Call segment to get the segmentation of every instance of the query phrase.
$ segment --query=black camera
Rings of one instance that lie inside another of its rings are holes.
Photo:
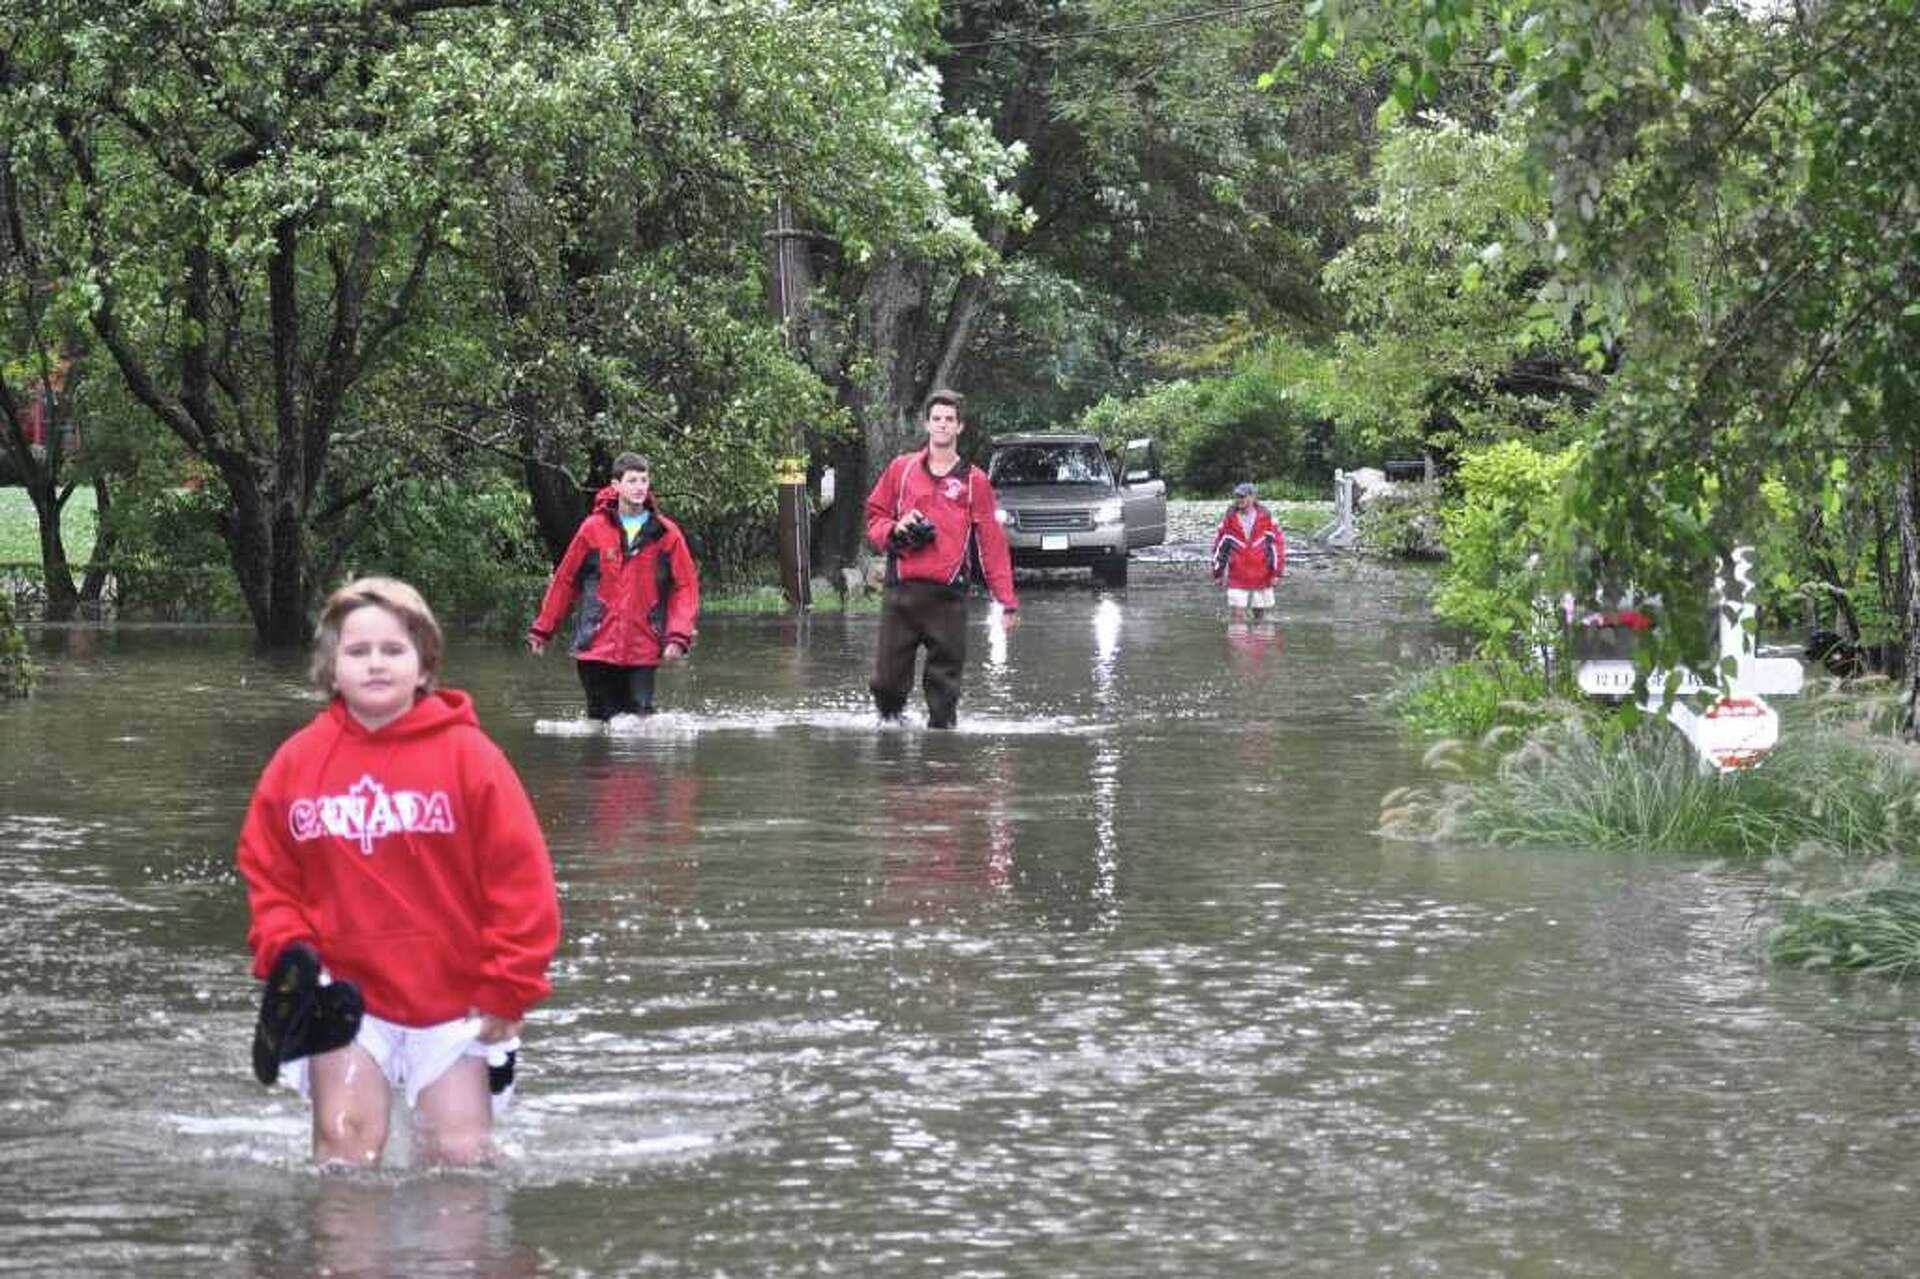
[[[896,546],[902,550],[915,550],[930,544],[935,538],[936,530],[934,524],[923,515],[918,515],[905,528],[896,530],[893,537]]]

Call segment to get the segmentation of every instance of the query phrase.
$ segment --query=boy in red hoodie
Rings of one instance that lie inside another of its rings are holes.
[[[652,714],[656,671],[661,662],[681,659],[692,647],[699,604],[698,571],[679,526],[660,513],[650,490],[650,464],[639,454],[623,453],[614,460],[612,483],[600,490],[554,573],[526,642],[533,653],[542,654],[579,596],[583,600],[571,643],[590,718],[610,722],[617,716]]]
[[[321,614],[312,673],[331,705],[279,748],[258,782],[239,840],[236,863],[247,885],[254,973],[268,981],[253,1059],[263,1084],[282,1076],[313,1100],[313,1160],[371,1166],[379,1163],[388,1135],[391,1088],[405,1088],[424,1159],[462,1165],[490,1159],[494,1096],[509,1087],[523,1017],[551,988],[546,972],[560,935],[557,896],[545,840],[521,783],[501,750],[480,730],[467,694],[434,688],[443,641],[432,612],[412,587],[388,578],[362,578],[332,593]]]
[[[1215,579],[1225,582],[1232,621],[1242,621],[1250,608],[1256,621],[1274,606],[1274,585],[1284,573],[1286,552],[1283,532],[1267,510],[1257,502],[1254,484],[1242,482],[1234,488],[1234,502],[1228,509],[1215,535],[1211,568]]]

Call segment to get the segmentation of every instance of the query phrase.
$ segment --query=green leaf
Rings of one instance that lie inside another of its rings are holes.
[[[1393,99],[1403,112],[1411,112],[1416,102],[1416,73],[1415,65],[1403,62],[1396,69],[1391,91]]]

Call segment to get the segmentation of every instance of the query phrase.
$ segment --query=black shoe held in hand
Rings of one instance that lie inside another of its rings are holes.
[[[321,964],[317,952],[307,943],[295,943],[281,951],[268,975],[252,1048],[254,1074],[264,1086],[273,1084],[283,1063],[351,1044],[358,1030],[364,1007],[359,990],[352,982],[340,980],[320,985]]]

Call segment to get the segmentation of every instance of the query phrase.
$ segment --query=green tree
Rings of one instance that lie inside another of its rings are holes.
[[[1299,19],[1291,4],[1233,13],[1197,13],[1156,0],[988,0],[942,8],[935,60],[944,104],[943,137],[952,151],[952,129],[996,143],[1021,161],[1011,176],[975,160],[953,166],[954,215],[965,219],[944,255],[912,242],[863,263],[825,249],[814,256],[830,324],[814,355],[863,431],[833,457],[844,492],[864,482],[888,455],[915,442],[917,407],[933,384],[958,382],[978,392],[972,416],[1012,425],[1027,417],[1022,408],[994,416],[993,405],[1028,392],[1033,373],[1001,370],[980,357],[1020,352],[1006,319],[1045,310],[1066,290],[1077,290],[1085,311],[1110,318],[1063,335],[1078,341],[1151,341],[1141,322],[1201,312],[1316,313],[1321,255],[1348,229],[1350,189],[1375,100],[1366,83],[1337,69],[1316,68],[1276,93],[1252,83]],[[859,541],[858,511],[847,505],[823,529],[821,559],[848,557]],[[1057,400],[1065,413],[1092,401],[1101,388],[1089,379],[1078,404]],[[1044,375],[1050,357],[1027,347]]]
[[[1383,136],[1374,164],[1376,201],[1360,215],[1364,229],[1326,268],[1324,280],[1346,307],[1347,328],[1335,341],[1339,372],[1327,406],[1365,455],[1410,447],[1448,454],[1519,434],[1535,435],[1575,416],[1604,389],[1604,378],[1583,366],[1571,335],[1535,297],[1544,274],[1524,252],[1508,253],[1507,241],[1537,238],[1546,217],[1545,203],[1525,179],[1522,136],[1512,121],[1487,131],[1444,117],[1402,118]]]
[[[82,587],[75,584],[62,527],[62,510],[90,468],[99,512],[111,508],[110,492],[102,470],[77,465],[78,424],[73,410],[88,367],[81,318],[61,306],[63,291],[55,256],[38,239],[49,227],[45,211],[25,202],[49,197],[45,189],[22,183],[15,171],[16,141],[26,123],[12,111],[0,115],[0,353],[0,473],[26,489],[36,513],[48,617],[71,618],[83,600],[97,600],[105,577],[97,567]],[[0,102],[14,99],[24,86],[14,43],[0,36]],[[39,441],[29,438],[29,418],[37,419]]]
[[[435,0],[287,4],[245,0],[211,9],[179,0],[137,0],[105,10],[64,0],[42,0],[15,29],[8,109],[29,123],[14,145],[53,211],[43,243],[63,246],[60,276],[79,292],[92,330],[138,401],[212,469],[223,505],[219,524],[246,606],[263,641],[287,645],[303,640],[313,583],[306,544],[336,437],[357,388],[408,322],[453,224],[466,128],[489,89],[485,48],[450,37],[470,18]]]
[[[497,73],[522,83],[525,109],[498,124],[480,154],[487,215],[464,260],[476,269],[467,311],[448,319],[467,344],[505,355],[480,373],[479,405],[506,428],[477,433],[522,464],[542,538],[557,556],[614,453],[633,446],[654,456],[662,492],[715,543],[771,509],[774,457],[836,435],[845,421],[822,383],[787,346],[771,308],[769,232],[784,209],[814,237],[862,259],[883,244],[971,239],[951,234],[945,169],[978,161],[989,174],[1005,161],[991,150],[946,152],[935,145],[938,93],[911,49],[926,39],[927,15],[920,6],[881,3],[640,6],[584,0],[523,15],[516,53]]]
[[[1698,6],[1678,0],[1545,0],[1499,5],[1464,0],[1380,0],[1372,5],[1322,4],[1307,53],[1339,41],[1393,54],[1400,107],[1436,92],[1465,49],[1491,52],[1520,119],[1549,216],[1536,240],[1518,246],[1549,274],[1537,297],[1583,334],[1591,364],[1617,366],[1570,488],[1567,562],[1587,584],[1632,582],[1671,601],[1702,599],[1733,545],[1757,538],[1768,509],[1759,488],[1769,470],[1810,484],[1838,461],[1882,471],[1894,496],[1901,553],[1896,575],[1908,653],[1907,736],[1920,739],[1920,323],[1920,68],[1920,29],[1911,0],[1839,0],[1797,7]],[[1701,628],[1669,628],[1658,657],[1700,661],[1709,643]]]

